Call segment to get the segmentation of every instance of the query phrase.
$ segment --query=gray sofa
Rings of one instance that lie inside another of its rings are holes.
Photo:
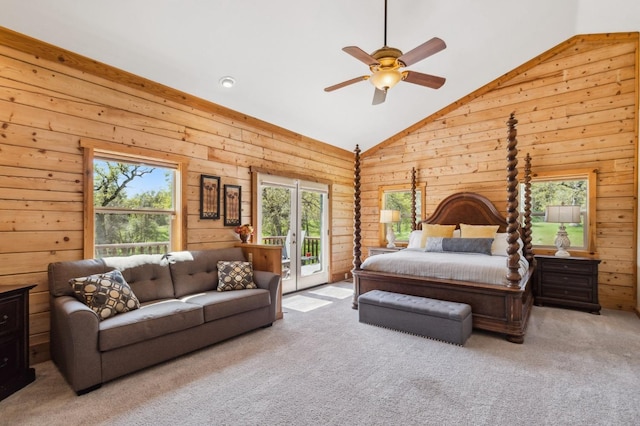
[[[269,272],[253,270],[253,280],[258,288],[229,291],[217,291],[218,278],[217,261],[222,260],[245,260],[241,247],[189,252],[192,259],[163,265],[157,262],[140,264],[120,271],[140,303],[140,308],[100,320],[97,314],[74,295],[69,279],[108,272],[115,269],[102,259],[94,259],[51,263],[48,269],[51,313],[51,357],[74,391],[79,395],[100,387],[102,383],[189,352],[261,327],[268,327],[276,320],[276,304],[280,276]]]

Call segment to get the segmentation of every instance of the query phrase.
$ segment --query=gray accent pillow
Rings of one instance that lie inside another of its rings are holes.
[[[493,238],[456,238],[428,237],[425,248],[425,252],[448,252],[471,253],[476,253],[490,255],[492,254],[491,250],[493,241]]]

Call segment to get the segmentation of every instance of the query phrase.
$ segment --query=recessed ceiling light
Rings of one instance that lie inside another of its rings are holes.
[[[232,88],[235,84],[235,80],[233,77],[229,76],[223,76],[219,81],[219,83],[222,87],[227,88]]]

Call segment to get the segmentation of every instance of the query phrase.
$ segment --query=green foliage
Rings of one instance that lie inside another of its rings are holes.
[[[533,182],[531,186],[532,212],[544,212],[547,205],[580,205],[583,209],[586,207],[587,187],[587,181],[584,179],[581,180]]]
[[[291,214],[291,190],[286,188],[274,187],[264,187],[262,190],[262,222],[261,227],[263,236],[284,236],[288,233]]]
[[[291,190],[287,188],[275,187],[267,186],[262,189],[262,234],[265,236],[286,236],[290,226],[291,208]],[[320,237],[322,222],[323,194],[317,192],[307,191],[302,191],[301,202],[302,206],[301,217],[301,223],[302,229],[306,231],[305,235],[311,237]]]

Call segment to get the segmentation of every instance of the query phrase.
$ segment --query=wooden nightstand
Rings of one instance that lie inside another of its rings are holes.
[[[35,370],[29,367],[29,321],[28,317],[29,307],[29,290],[36,285],[29,285],[25,286],[0,286],[0,401],[35,380]]]
[[[536,263],[534,292],[535,304],[539,306],[546,304],[581,309],[586,310],[594,314],[599,314],[601,309],[598,299],[598,269],[599,259],[591,257],[563,257],[535,255]]]
[[[382,254],[395,252],[404,249],[404,247],[386,248],[388,247],[370,247],[369,249],[368,247],[369,256],[372,256]]]

